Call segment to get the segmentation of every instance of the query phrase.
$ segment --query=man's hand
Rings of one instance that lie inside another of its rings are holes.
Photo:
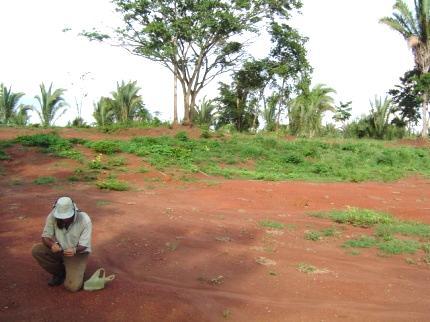
[[[70,248],[65,249],[63,253],[65,255],[63,256],[71,257],[75,255],[76,253],[76,248],[72,247]]]
[[[62,250],[61,246],[57,243],[55,243],[51,246],[51,250],[53,253],[57,253],[62,251]]]

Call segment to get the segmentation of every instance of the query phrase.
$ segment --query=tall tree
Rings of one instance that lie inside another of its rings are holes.
[[[2,84],[0,84],[0,122],[5,124],[9,123],[14,114],[16,109],[17,109],[18,103],[21,98],[25,94],[20,92],[16,93],[12,92],[11,87],[8,88]]]
[[[416,125],[421,117],[419,109],[422,103],[420,94],[418,91],[418,85],[417,78],[419,75],[419,71],[415,70],[407,71],[400,79],[400,84],[396,86],[387,93],[392,97],[394,118],[392,122],[397,126],[410,128],[414,125]]]
[[[287,102],[290,100],[290,96],[294,93],[298,93],[301,84],[310,82],[310,76],[312,69],[306,57],[307,53],[305,46],[307,38],[301,36],[298,31],[285,23],[281,24],[273,21],[270,27],[271,40],[273,45],[270,51],[269,58],[269,73],[271,76],[270,86],[277,94],[277,101],[275,105],[275,130],[279,129],[281,116],[287,106]]]
[[[430,65],[430,0],[414,0],[414,11],[411,10],[403,0],[397,0],[393,8],[394,12],[392,17],[383,17],[380,21],[401,34],[407,41],[412,50],[415,60],[416,69],[422,74],[426,74],[429,73]],[[428,136],[429,123],[428,106],[430,98],[428,92],[424,91],[422,94],[422,119],[423,125],[421,133],[422,138]]]
[[[264,26],[276,21],[283,22],[287,21],[292,10],[301,7],[301,0],[285,0],[281,1],[265,0],[165,0],[153,1],[131,0],[112,0],[118,12],[122,15],[124,26],[117,29],[115,35],[109,35],[94,31],[82,33],[90,39],[108,41],[114,39],[120,40],[119,44],[134,54],[141,56],[160,63],[176,75],[181,85],[184,99],[184,123],[190,122],[198,93],[212,80],[222,73],[229,71],[243,54],[247,39],[264,30]]]
[[[65,90],[60,88],[53,90],[52,87],[53,86],[52,82],[47,90],[43,82],[40,86],[40,95],[35,96],[35,98],[39,104],[39,109],[33,108],[38,114],[42,124],[42,126],[47,127],[53,125],[57,119],[63,115],[67,110],[65,101],[63,97]]]

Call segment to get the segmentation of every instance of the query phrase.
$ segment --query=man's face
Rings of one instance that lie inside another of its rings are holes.
[[[73,222],[74,216],[71,217],[66,219],[56,219],[57,225],[58,228],[62,229],[69,225],[69,224]]]

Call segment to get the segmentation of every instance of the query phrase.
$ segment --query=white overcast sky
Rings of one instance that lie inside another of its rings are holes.
[[[160,111],[163,119],[172,119],[172,81],[170,73],[161,66],[139,57],[132,56],[123,50],[98,43],[92,43],[76,36],[77,32],[98,25],[115,26],[115,17],[110,0],[0,0],[0,37],[2,45],[0,51],[0,81],[14,90],[26,93],[25,101],[33,103],[33,97],[39,93],[40,82],[68,89],[66,99],[71,106],[69,112],[57,123],[64,124],[75,116],[74,97],[80,97],[83,87],[88,93],[88,99],[84,102],[83,115],[87,121],[92,122],[93,102],[115,89],[117,80],[137,80],[146,106],[152,111]],[[369,111],[369,102],[375,95],[382,96],[397,83],[400,76],[413,67],[412,54],[401,36],[378,22],[379,18],[391,15],[394,0],[304,0],[302,15],[294,18],[293,23],[303,35],[309,37],[308,47],[309,59],[314,69],[313,84],[322,83],[337,90],[336,101],[353,101],[353,115],[358,116]],[[71,86],[86,72],[91,72],[91,78],[76,86]],[[71,27],[73,32],[63,33],[63,27]],[[207,91],[209,97],[216,97],[216,91]]]

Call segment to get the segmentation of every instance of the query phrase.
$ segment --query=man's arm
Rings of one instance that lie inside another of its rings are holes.
[[[63,251],[60,245],[52,239],[48,237],[42,237],[42,241],[44,245],[51,249],[51,251],[55,253]]]

